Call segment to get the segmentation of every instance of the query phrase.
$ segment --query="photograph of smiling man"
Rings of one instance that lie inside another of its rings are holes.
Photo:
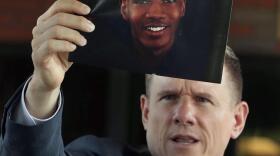
[[[82,2],[88,4],[91,8],[91,13],[87,16],[95,25],[95,30],[90,33],[83,34],[87,40],[88,45],[78,48],[75,52],[70,54],[69,60],[78,63],[87,64],[104,68],[114,68],[127,70],[132,72],[153,74],[188,79],[212,82],[220,82],[221,78],[223,58],[227,40],[227,36],[231,9],[231,0],[129,0],[82,0]]]
[[[131,30],[132,36],[134,40],[134,44],[140,55],[145,61],[149,61],[150,64],[156,63],[169,51],[172,46],[174,42],[178,26],[181,19],[185,13],[185,0],[121,0],[121,12],[123,19],[129,22],[131,26]]]

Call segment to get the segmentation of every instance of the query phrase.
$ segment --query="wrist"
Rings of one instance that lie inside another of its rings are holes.
[[[57,107],[57,100],[59,96],[60,91],[60,87],[58,87],[54,89],[48,89],[42,85],[42,83],[38,81],[35,77],[33,77],[28,85],[25,96],[26,106],[31,115],[37,118],[47,118],[51,116],[55,111]]]

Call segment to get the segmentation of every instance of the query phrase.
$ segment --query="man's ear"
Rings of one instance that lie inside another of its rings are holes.
[[[121,14],[124,20],[128,20],[128,8],[127,4],[128,6],[127,2],[128,4],[128,0],[119,0],[121,1],[121,5],[120,8]]]
[[[231,136],[232,139],[235,139],[240,135],[243,130],[245,126],[246,120],[249,113],[249,108],[247,102],[243,101],[241,102],[235,106],[234,115],[235,124],[234,124]]]
[[[142,121],[144,129],[147,130],[147,126],[149,118],[149,101],[147,96],[145,95],[141,95],[140,100],[141,109],[142,115]]]
[[[186,7],[187,3],[186,5],[187,1],[186,3],[187,0],[181,0],[181,3],[183,4],[179,4],[181,8],[180,13],[182,18],[185,14]]]

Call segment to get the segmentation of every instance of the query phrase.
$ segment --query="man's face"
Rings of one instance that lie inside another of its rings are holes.
[[[137,43],[145,49],[152,50],[155,55],[160,55],[164,53],[169,50],[172,45],[174,40],[177,27],[179,23],[180,19],[184,14],[185,10],[185,0],[122,0],[121,11],[123,18],[131,24],[132,34]]]
[[[232,84],[228,82],[226,69],[224,72],[221,84],[217,84],[211,83],[163,77],[153,75],[150,88],[150,97],[142,96],[141,99],[142,121],[147,134],[146,134],[148,146],[150,151],[153,156],[222,156],[228,143],[231,138],[237,138],[243,129],[248,112],[248,108],[247,103],[243,101],[239,103],[233,100]]]

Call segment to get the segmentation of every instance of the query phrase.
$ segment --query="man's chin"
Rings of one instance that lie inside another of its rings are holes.
[[[154,43],[156,44],[149,43],[149,45],[146,45],[145,48],[146,50],[152,52],[154,56],[163,56],[167,54],[170,49],[171,45],[164,45],[161,43]]]
[[[175,151],[169,152],[169,154],[165,156],[201,156],[203,155],[199,152],[194,150],[191,150],[187,151]]]
[[[200,147],[200,143],[199,142],[197,143],[188,144],[172,142],[172,141],[168,143],[168,148],[167,146],[168,152],[168,156],[200,156],[202,155],[202,151]]]

